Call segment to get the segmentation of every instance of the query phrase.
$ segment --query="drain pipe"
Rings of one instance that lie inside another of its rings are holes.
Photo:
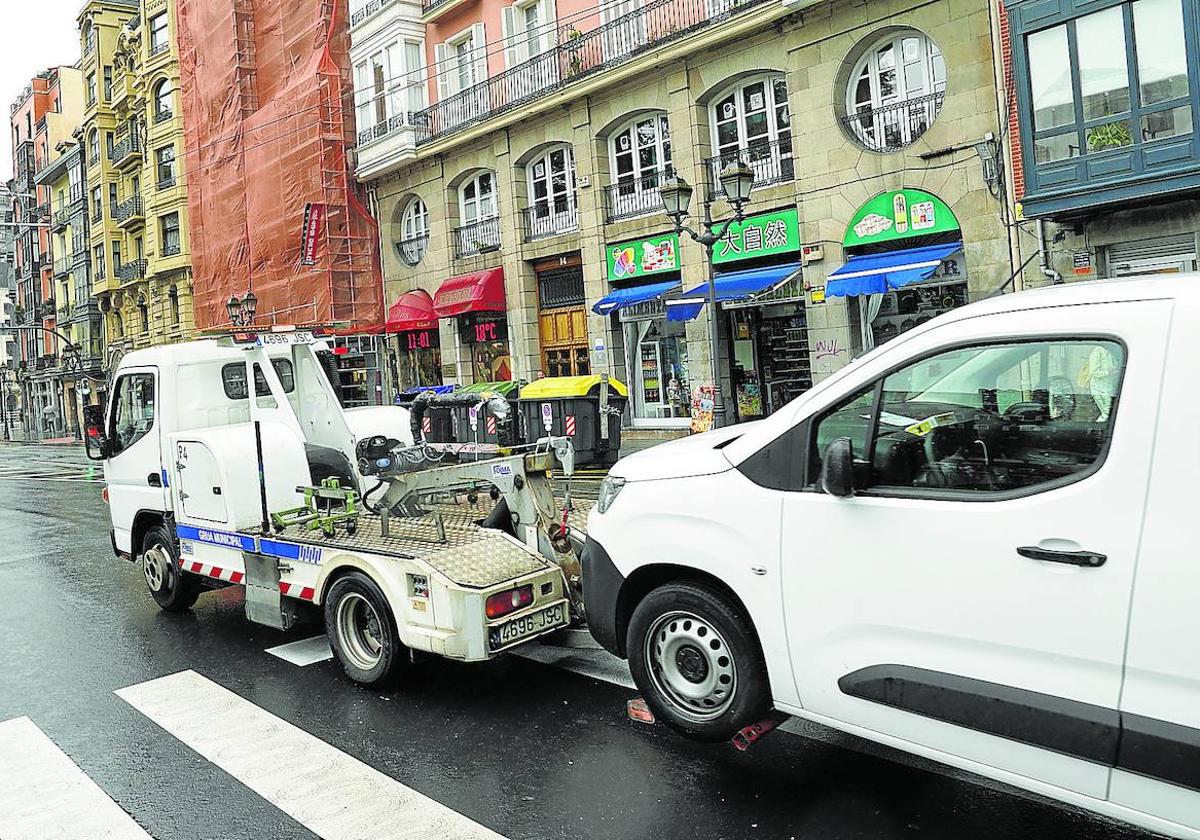
[[[1040,218],[1037,221],[1037,234],[1039,249],[1039,265],[1041,273],[1046,277],[1050,279],[1052,284],[1061,284],[1063,280],[1061,273],[1051,267],[1049,263],[1049,252],[1046,246],[1046,242],[1044,226],[1044,220]]]

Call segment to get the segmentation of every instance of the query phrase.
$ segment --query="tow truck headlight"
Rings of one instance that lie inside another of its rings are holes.
[[[598,513],[603,514],[607,512],[626,483],[624,478],[613,476],[608,476],[603,481],[598,491],[597,508]]]

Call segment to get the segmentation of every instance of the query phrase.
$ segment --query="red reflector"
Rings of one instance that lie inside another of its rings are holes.
[[[103,502],[107,504],[109,501],[109,492],[107,486],[102,491],[101,495]]]
[[[497,618],[519,609],[532,603],[533,599],[532,585],[526,585],[518,588],[497,593],[488,597],[485,603],[485,614],[490,619]]]
[[[336,346],[331,351],[334,355],[339,356],[343,356],[349,354],[349,348],[344,346]]]

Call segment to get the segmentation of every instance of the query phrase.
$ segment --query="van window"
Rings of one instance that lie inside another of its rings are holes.
[[[1068,480],[1090,471],[1102,459],[1111,435],[1125,362],[1124,347],[1110,340],[1062,340],[996,344],[954,349],[929,357],[884,378],[876,422],[865,440],[862,434],[863,415],[870,416],[873,400],[864,409],[861,395],[824,416],[817,425],[811,456],[818,476],[821,454],[832,438],[851,437],[856,458],[870,463],[862,474],[873,488],[939,489],[972,493],[1007,492]]]
[[[241,363],[232,363],[222,367],[222,380],[225,394],[229,400],[247,399],[248,395],[246,384],[245,364]],[[295,389],[294,373],[291,361],[286,359],[273,359],[272,364],[281,383],[285,393],[292,393]],[[269,387],[260,369],[255,366],[255,392],[257,397],[271,396]]]
[[[155,390],[154,375],[150,373],[136,373],[120,376],[114,387],[114,406],[110,431],[113,456],[129,448],[147,434],[153,428],[155,412]]]

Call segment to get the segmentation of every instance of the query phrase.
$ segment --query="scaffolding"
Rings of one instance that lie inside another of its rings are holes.
[[[377,228],[352,176],[348,151],[356,137],[351,102],[347,0],[178,0],[181,77],[192,233],[197,326],[202,329],[228,325],[225,300],[252,288],[258,299],[258,318],[263,324],[347,322],[352,331],[375,331],[384,320]]]

